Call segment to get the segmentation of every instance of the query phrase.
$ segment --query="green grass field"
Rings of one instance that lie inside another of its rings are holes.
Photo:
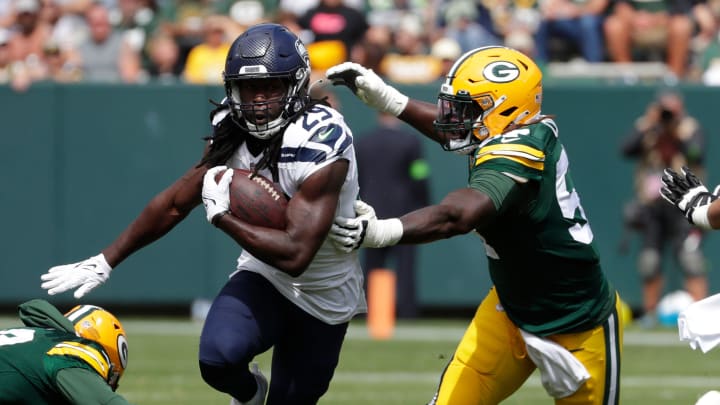
[[[327,405],[337,404],[344,405],[376,404],[389,405],[425,405],[434,392],[439,375],[463,332],[465,323],[461,321],[424,321],[400,322],[392,340],[378,341],[369,339],[363,321],[356,321],[350,327],[336,374],[329,391],[319,403]],[[206,386],[199,376],[197,364],[197,349],[201,325],[190,321],[176,320],[145,320],[132,318],[122,320],[129,336],[130,354],[129,366],[118,391],[137,405],[168,405],[227,404],[230,399]],[[623,404],[656,405],[692,405],[701,394],[711,389],[720,389],[720,349],[704,354],[679,341],[675,328],[646,331],[630,326],[626,331],[623,363],[621,396]],[[504,403],[509,404],[553,404],[540,385],[538,375],[533,375],[523,388]],[[268,352],[256,360],[268,375],[270,358]],[[5,317],[0,322],[0,326],[11,326],[14,321]]]

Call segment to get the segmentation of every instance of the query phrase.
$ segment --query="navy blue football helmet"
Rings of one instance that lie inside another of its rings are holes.
[[[290,122],[294,120],[308,102],[308,85],[311,72],[308,51],[299,38],[284,26],[278,24],[266,23],[251,27],[237,38],[232,44],[227,56],[223,78],[227,97],[226,101],[230,107],[233,119],[241,128],[245,129],[252,135],[260,139],[270,139]],[[249,86],[252,80],[280,78],[285,84],[288,90],[283,97],[265,102],[241,101],[240,90],[245,86]],[[270,104],[281,106],[278,117],[273,116]],[[258,116],[262,117],[266,113],[271,115],[264,119],[256,120]]]

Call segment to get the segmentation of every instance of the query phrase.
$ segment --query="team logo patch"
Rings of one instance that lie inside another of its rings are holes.
[[[483,75],[488,81],[499,83],[505,83],[513,81],[519,77],[520,71],[516,65],[507,61],[497,61],[488,64],[483,70]]]

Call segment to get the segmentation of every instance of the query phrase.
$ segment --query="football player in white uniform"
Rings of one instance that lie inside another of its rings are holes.
[[[335,215],[354,216],[353,203],[359,192],[352,134],[341,115],[321,100],[311,99],[308,94],[310,71],[308,54],[302,42],[283,25],[260,24],[250,28],[235,40],[229,51],[224,74],[226,97],[211,114],[214,130],[201,161],[167,189],[155,196],[134,221],[98,255],[78,263],[54,267],[42,276],[44,288],[52,295],[76,288],[75,297],[79,298],[105,281],[113,268],[133,253],[166,234],[202,202],[205,207],[208,221],[234,239],[243,249],[234,272],[213,302],[206,319],[200,341],[199,360],[202,377],[211,386],[232,396],[232,404],[264,404],[266,394],[268,404],[315,404],[327,390],[336,366],[348,323],[353,316],[366,310],[361,269],[356,252],[340,253],[326,239]],[[251,225],[228,214],[230,169],[216,183],[215,175],[228,167],[250,169],[273,180],[289,198],[286,214],[286,228],[279,230]],[[251,360],[272,347],[272,383],[268,393],[268,382]]]

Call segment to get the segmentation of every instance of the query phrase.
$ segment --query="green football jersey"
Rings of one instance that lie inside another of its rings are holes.
[[[0,330],[0,403],[33,404],[51,404],[82,403],[78,400],[70,402],[59,390],[56,381],[58,371],[70,369],[82,369],[91,371],[99,376],[97,381],[104,383],[103,379],[107,379],[110,362],[100,345],[59,329],[32,327],[19,327],[15,328]],[[86,387],[86,391],[91,392],[93,387]]]
[[[492,138],[480,146],[471,159],[469,185],[489,195],[497,193],[498,187],[488,182],[488,171],[498,172],[513,179],[516,183],[500,203],[496,217],[488,224],[477,230],[485,244],[490,274],[503,307],[510,319],[522,329],[541,336],[586,330],[603,323],[614,309],[615,292],[602,271],[598,254],[593,242],[593,235],[570,174],[567,155],[557,136],[557,127],[550,118],[538,123]]]

